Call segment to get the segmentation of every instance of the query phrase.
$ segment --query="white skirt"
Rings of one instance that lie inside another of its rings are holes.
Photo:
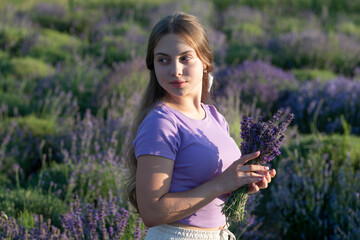
[[[213,231],[203,230],[196,230],[178,227],[165,224],[153,227],[148,230],[145,240],[201,240],[205,239],[212,240],[236,240],[236,238],[233,233],[232,233],[226,228],[221,229]]]

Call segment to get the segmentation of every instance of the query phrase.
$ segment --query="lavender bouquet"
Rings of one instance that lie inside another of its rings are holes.
[[[280,147],[285,139],[285,130],[294,118],[294,114],[288,114],[283,122],[279,121],[283,111],[278,110],[269,121],[265,122],[261,119],[257,122],[251,117],[244,114],[241,124],[241,134],[242,142],[240,148],[243,155],[259,151],[261,156],[246,163],[247,164],[264,165],[273,160],[276,156],[280,155]],[[231,193],[231,194],[223,206],[222,211],[226,216],[228,221],[237,221],[244,222],[244,217],[246,213],[245,208],[246,202],[248,198],[248,193],[247,195],[248,188],[247,186],[243,186]]]

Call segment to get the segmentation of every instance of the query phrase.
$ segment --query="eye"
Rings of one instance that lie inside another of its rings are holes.
[[[162,64],[166,64],[170,62],[171,61],[167,58],[162,57],[158,58],[158,62]]]
[[[191,56],[187,55],[184,56],[183,57],[182,55],[181,60],[186,62],[187,61],[191,60],[193,58]]]

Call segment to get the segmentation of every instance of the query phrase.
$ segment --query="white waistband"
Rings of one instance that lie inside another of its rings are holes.
[[[232,240],[236,240],[236,238],[233,233],[232,233],[226,228],[221,229],[213,231],[203,230],[196,230],[178,227],[165,224],[150,228],[145,239],[148,240],[157,239],[155,240],[168,239],[175,239],[179,240],[183,239],[194,240],[204,239],[213,240],[223,240],[228,239]]]

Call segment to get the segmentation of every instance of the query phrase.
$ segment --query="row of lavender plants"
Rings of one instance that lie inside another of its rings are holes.
[[[231,230],[244,239],[326,239],[357,239],[360,227],[358,184],[360,167],[359,138],[351,135],[360,133],[360,111],[359,53],[360,29],[352,15],[328,14],[310,8],[298,13],[291,4],[272,6],[265,11],[260,1],[246,4],[242,2],[209,0],[199,1],[132,1],[94,0],[83,2],[56,0],[25,5],[13,3],[0,7],[0,212],[0,235],[2,239],[143,239],[147,230],[129,205],[124,193],[124,181],[126,174],[123,158],[123,151],[134,111],[147,81],[147,72],[144,64],[145,46],[150,27],[162,16],[180,9],[197,15],[208,28],[210,41],[215,53],[215,84],[213,89],[214,103],[226,117],[235,140],[240,143],[240,117],[244,112],[256,118],[260,115],[271,116],[279,107],[296,114],[289,144],[274,166],[278,169],[278,176],[267,190],[252,196],[248,203],[247,225],[232,224]],[[280,10],[290,8],[294,11],[290,16]],[[343,135],[324,135],[317,132],[338,133]],[[340,148],[334,148],[339,142],[344,143]]]
[[[358,77],[350,78],[339,76],[332,79],[321,79],[320,77],[316,79],[298,80],[293,72],[289,71],[285,71],[266,62],[257,60],[259,61],[246,61],[240,64],[223,68],[216,72],[216,76],[218,81],[217,91],[215,93],[215,98],[230,98],[237,96],[244,102],[248,104],[256,103],[256,107],[260,108],[262,112],[269,115],[273,112],[280,108],[288,109],[296,115],[295,122],[301,132],[306,133],[317,131],[332,133],[342,133],[343,131],[341,116],[351,125],[351,133],[360,135],[360,82]]]

